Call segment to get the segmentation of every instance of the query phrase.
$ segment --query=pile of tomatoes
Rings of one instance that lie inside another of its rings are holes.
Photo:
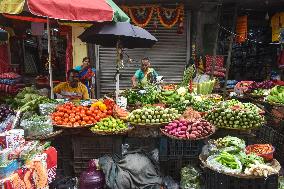
[[[80,106],[82,105],[77,106],[72,103],[66,103],[62,105],[60,105],[57,107],[55,112],[50,116],[52,116],[53,124],[57,125],[61,125],[73,127],[80,126],[91,125],[95,124],[101,120],[102,119],[112,115],[112,109],[103,109],[103,110],[98,107],[94,107]]]

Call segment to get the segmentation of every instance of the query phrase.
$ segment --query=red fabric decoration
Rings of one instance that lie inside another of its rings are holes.
[[[48,148],[46,151],[43,152],[47,154],[47,158],[46,160],[47,164],[48,176],[48,183],[51,183],[56,176],[57,162],[57,152],[55,148],[53,147]]]
[[[2,73],[6,71],[9,67],[8,49],[8,45],[6,44],[0,44],[0,73]]]

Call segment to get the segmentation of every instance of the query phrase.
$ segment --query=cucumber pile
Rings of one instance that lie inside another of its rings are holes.
[[[259,127],[263,124],[264,120],[263,116],[259,114],[259,109],[255,107],[250,104],[246,104],[244,105],[240,103],[237,104],[229,102],[229,104],[233,104],[232,106],[228,105],[216,107],[214,110],[209,112],[204,118],[212,124],[219,128],[244,129],[250,129]]]

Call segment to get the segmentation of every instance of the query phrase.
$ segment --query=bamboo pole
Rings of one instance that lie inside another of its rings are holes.
[[[52,68],[51,59],[51,39],[50,24],[50,20],[51,19],[47,18],[47,27],[48,43],[48,59],[49,69],[49,73],[50,89],[51,90],[50,97],[52,99],[54,99],[53,86]]]

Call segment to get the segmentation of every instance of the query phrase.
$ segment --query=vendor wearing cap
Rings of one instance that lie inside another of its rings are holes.
[[[144,86],[149,85],[147,84],[154,82],[158,75],[157,73],[151,66],[149,58],[143,58],[141,61],[141,68],[135,72],[134,76],[132,78],[132,83],[133,87],[136,87],[138,83]]]
[[[79,81],[79,72],[73,69],[72,69],[68,71],[68,81],[66,82],[62,82],[56,86],[55,86],[53,90],[56,95],[57,98],[77,99],[89,99],[88,89],[87,88],[84,84]]]

